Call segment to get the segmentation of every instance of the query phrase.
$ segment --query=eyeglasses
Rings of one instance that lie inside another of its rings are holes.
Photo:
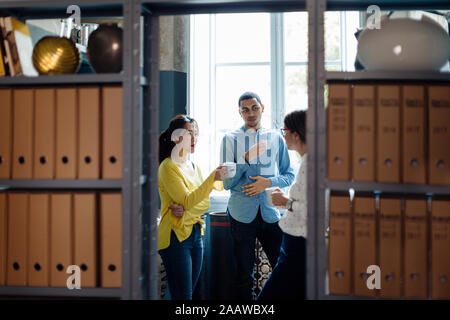
[[[282,128],[281,130],[280,128],[281,135],[284,136],[286,135],[286,131],[290,131],[290,130],[286,128]]]

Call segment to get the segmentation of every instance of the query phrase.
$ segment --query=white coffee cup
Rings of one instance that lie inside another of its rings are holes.
[[[272,201],[272,193],[278,188],[276,187],[270,187],[265,189],[267,200],[270,206],[274,206],[273,202]]]
[[[221,165],[224,166],[227,168],[227,174],[226,178],[231,178],[235,176],[236,172],[236,163],[232,162],[226,162]]]

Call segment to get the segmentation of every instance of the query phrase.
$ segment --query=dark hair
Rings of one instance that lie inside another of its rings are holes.
[[[171,155],[172,150],[175,146],[175,144],[172,140],[172,133],[177,129],[183,129],[186,123],[196,123],[196,120],[186,115],[179,114],[170,120],[169,127],[160,134],[159,139],[159,163],[160,163]]]
[[[290,113],[285,116],[284,120],[284,124],[286,128],[293,132],[295,132],[299,135],[301,142],[306,143],[306,116],[307,112],[304,110],[298,110]]]
[[[255,93],[253,92],[244,92],[240,97],[238,101],[238,105],[240,108],[240,105],[241,101],[249,99],[253,99],[253,98],[257,100],[259,104],[262,104],[260,97]]]

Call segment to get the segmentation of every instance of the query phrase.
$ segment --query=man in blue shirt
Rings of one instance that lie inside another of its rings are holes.
[[[250,300],[254,299],[253,286],[254,278],[253,274],[255,259],[255,241],[259,240],[273,269],[275,266],[278,258],[282,237],[282,232],[278,225],[280,214],[277,208],[269,205],[264,189],[271,187],[283,188],[291,185],[294,179],[294,172],[290,165],[288,150],[284,140],[280,134],[274,130],[262,128],[261,121],[264,107],[258,95],[252,92],[245,92],[238,100],[239,112],[245,123],[242,127],[225,135],[221,145],[221,162],[236,162],[236,174],[232,178],[224,179],[223,184],[225,189],[231,190],[231,196],[228,203],[227,211],[229,215],[231,233],[233,241],[233,253],[236,265],[235,283],[236,287],[236,298]]]

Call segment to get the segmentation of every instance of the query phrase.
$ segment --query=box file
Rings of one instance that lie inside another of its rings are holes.
[[[78,167],[78,179],[100,179],[100,119],[100,91],[99,87],[78,87],[79,103],[79,129],[78,131],[79,135],[78,144],[79,142]]]
[[[102,89],[102,114],[103,118],[102,135],[102,175],[103,179],[122,179],[122,142],[123,130],[122,132],[123,122],[122,118],[123,112],[123,96],[122,87],[116,86],[104,86]]]
[[[106,288],[121,287],[122,268],[121,264],[122,252],[122,195],[119,193],[100,193],[100,228],[101,236],[100,240],[101,260],[101,286]]]
[[[400,183],[400,87],[392,85],[381,85],[377,87],[377,117],[376,144],[377,148],[376,153],[376,180],[379,182]]]
[[[0,109],[0,179],[11,179],[11,164],[12,142],[12,94],[10,89],[0,89],[0,102],[1,100]]]
[[[76,88],[58,88],[56,91],[56,179],[76,179],[76,162],[77,158],[76,154],[77,138],[77,107]]]
[[[29,197],[27,193],[8,193],[8,234],[7,257],[7,277],[6,282],[7,286],[27,286],[27,262],[28,240],[28,202]]]
[[[329,93],[327,110],[328,124],[327,140],[328,156],[328,179],[333,180],[350,180],[350,133],[351,129],[350,114],[351,103],[350,92],[350,86],[341,84],[328,84],[328,95]]]
[[[426,144],[426,111],[425,90],[424,86],[418,85],[407,85],[402,87],[402,101],[401,105],[402,115],[402,142],[401,146],[402,154],[402,180],[406,183],[413,183],[422,184],[426,183],[426,152],[425,148]]]
[[[33,130],[34,98],[33,89],[13,89],[13,148],[12,179],[31,179],[33,175],[32,171],[33,153]]]
[[[375,177],[375,87],[372,85],[354,85],[352,95],[352,178],[356,181],[374,181]]]
[[[339,295],[347,295],[351,294],[351,284],[352,280],[351,265],[351,261],[352,252],[351,247],[352,243],[351,224],[351,214],[350,197],[336,196],[331,195],[329,205],[329,235],[328,264],[329,293]]]
[[[402,262],[402,230],[401,203],[401,199],[380,198],[379,230],[379,264],[381,272],[381,283],[380,296],[384,298],[401,298],[401,290],[402,272],[401,268]]]
[[[49,287],[49,269],[50,229],[50,206],[49,195],[45,193],[31,193],[29,196],[30,207],[29,205],[28,227],[28,233],[28,286],[46,287]]]
[[[35,89],[35,120],[34,127],[35,131],[34,138],[34,178],[39,179],[54,179],[55,175],[55,90],[50,88]]]

